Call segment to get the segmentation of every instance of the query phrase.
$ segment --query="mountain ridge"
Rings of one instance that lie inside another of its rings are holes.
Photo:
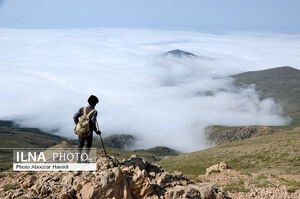
[[[251,84],[255,84],[255,88],[260,95],[262,99],[267,98],[274,98],[275,102],[283,106],[284,110],[284,113],[291,117],[293,119],[292,124],[295,125],[300,125],[300,100],[298,100],[300,97],[300,70],[294,68],[289,66],[284,66],[282,67],[273,68],[257,71],[253,71],[232,75],[231,77],[235,79],[235,84],[238,86],[247,86]]]

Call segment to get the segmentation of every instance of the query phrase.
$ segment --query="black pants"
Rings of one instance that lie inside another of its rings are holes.
[[[79,137],[78,135],[78,144],[79,152],[81,155],[83,147],[85,147],[84,152],[85,154],[86,152],[89,156],[90,149],[92,145],[93,138],[93,134],[89,135],[91,136],[85,137]]]

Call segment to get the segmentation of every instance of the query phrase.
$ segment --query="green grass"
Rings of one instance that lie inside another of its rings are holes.
[[[240,171],[241,175],[252,176],[252,174],[246,171],[242,171],[241,173]]]
[[[87,177],[94,177],[95,175],[91,172],[87,174]]]
[[[291,180],[287,180],[282,178],[279,179],[286,185],[288,189],[286,190],[290,193],[296,192],[295,191],[300,189],[300,181]]]
[[[4,185],[4,190],[7,191],[11,190],[16,188],[16,184],[10,184],[12,183]]]
[[[256,179],[257,180],[263,180],[268,178],[266,175],[262,174],[261,174],[257,176]]]
[[[0,171],[6,170],[12,167],[13,159],[13,149],[4,149],[7,148],[47,148],[50,146],[56,145],[66,139],[58,136],[43,132],[36,128],[20,128],[15,125],[12,121],[0,121],[0,148],[1,146],[0,153]]]
[[[1,148],[35,148],[33,147],[40,148],[45,148],[59,143],[65,139],[60,137],[32,129],[32,132],[31,130],[22,128],[23,129],[12,127],[1,127],[0,125],[0,144]]]
[[[300,130],[293,130],[269,135],[265,136],[261,136],[245,140],[238,141],[220,145],[204,150],[172,157],[169,157],[159,162],[160,165],[171,172],[175,170],[181,171],[185,176],[195,177],[201,174],[205,174],[206,168],[218,163],[222,161],[226,161],[232,167],[237,170],[242,172],[257,173],[265,171],[276,174],[300,174]]]
[[[212,170],[207,174],[209,175],[216,174],[222,172],[219,170]]]
[[[10,178],[14,178],[16,173],[14,172],[10,172],[7,174]],[[8,170],[11,171],[12,171],[12,169]]]
[[[156,153],[146,150],[140,150],[128,151],[112,148],[108,148],[106,149],[109,156],[113,156],[119,161],[123,161],[121,160],[126,159],[128,158],[134,154],[139,155],[137,156],[143,157],[147,160],[151,162],[157,162],[161,160],[166,156],[162,155],[159,155]]]
[[[63,172],[59,174],[59,178],[61,178],[67,174]]]
[[[250,190],[245,188],[245,182],[241,180],[237,181],[239,182],[230,183],[232,184],[223,185],[224,190],[232,193],[243,192],[249,192]]]
[[[276,185],[273,185],[271,181],[267,180],[263,180],[263,181],[257,184],[257,187],[262,188],[274,187]]]
[[[291,187],[293,188],[288,188],[287,191],[289,193],[293,193],[298,189],[295,187]]]

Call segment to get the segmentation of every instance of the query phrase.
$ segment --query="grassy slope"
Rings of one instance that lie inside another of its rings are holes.
[[[290,67],[280,67],[259,71],[248,72],[235,75],[231,76],[236,80],[236,85],[243,85],[256,84],[256,90],[260,92],[262,98],[266,98],[270,97],[274,99],[278,103],[283,105],[286,114],[293,118],[292,126],[300,125],[300,74],[300,70]]]
[[[200,174],[204,174],[206,168],[225,160],[235,169],[239,171],[256,173],[263,172],[267,172],[275,174],[289,174],[293,175],[297,174],[300,175],[300,128],[297,129],[278,133],[229,143],[193,153],[185,154],[173,157],[169,157],[159,162],[160,165],[170,171],[178,170],[183,172],[187,176],[194,178]]]
[[[36,129],[12,128],[14,127],[0,127],[0,144],[1,148],[46,148],[61,142],[64,139],[60,137],[46,133],[43,132]]]
[[[235,84],[239,86],[246,86],[251,84],[255,84],[255,88],[260,94],[262,99],[270,97],[283,106],[284,113],[292,118],[291,124],[286,126],[270,126],[276,132],[285,131],[296,127],[300,125],[300,70],[290,67],[279,67],[260,71],[254,71],[233,75],[232,77],[236,79]],[[215,138],[227,136],[224,132],[237,127],[219,126],[213,126],[214,130],[208,137],[214,142],[219,139],[215,139]],[[231,138],[227,141],[235,140],[235,138]]]
[[[46,148],[57,144],[66,139],[43,132],[38,129],[34,128],[19,128],[14,125],[12,121],[0,121],[0,170],[6,169],[12,166],[12,160],[13,156],[12,153],[12,149],[8,150],[2,148]]]
[[[169,157],[177,155],[178,154],[172,151],[168,153],[167,153],[160,149],[157,151],[156,149],[155,152],[151,149],[145,150],[136,150],[130,151],[122,150],[114,148],[107,148],[107,151],[108,155],[113,156],[119,160],[126,159],[130,157],[131,155],[135,154],[144,158],[151,162],[157,162],[165,158],[165,157]]]
[[[159,146],[152,148],[148,149],[126,150],[126,147],[131,147],[132,144],[133,146],[136,139],[136,138],[130,135],[122,134],[118,134],[116,135],[112,135],[105,138],[103,138],[104,144],[108,154],[115,157],[119,160],[125,159],[130,157],[131,155],[136,154],[143,157],[152,162],[160,161],[162,159],[166,156],[172,156],[180,154],[176,151],[167,147]],[[95,136],[93,142],[93,146],[91,147],[97,148],[101,148],[102,150],[102,145],[101,141],[98,136]],[[77,140],[68,140],[67,142],[75,147],[77,146]]]

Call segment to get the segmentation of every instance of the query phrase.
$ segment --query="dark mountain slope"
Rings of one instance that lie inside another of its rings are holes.
[[[47,147],[55,145],[66,139],[55,135],[44,132],[36,128],[21,128],[16,126],[13,122],[9,121],[0,121],[0,148],[47,148]]]
[[[240,86],[252,84],[256,84],[256,90],[260,93],[262,98],[272,97],[277,103],[283,105],[286,114],[293,118],[292,124],[296,125],[300,124],[300,70],[290,67],[281,67],[275,68],[259,71],[247,72],[231,76],[236,79],[236,84]]]
[[[11,121],[0,121],[0,171],[10,168],[12,164],[13,160],[13,148],[47,148],[55,145],[65,140],[65,138],[46,133],[36,128],[22,128],[18,127]]]
[[[220,145],[207,149],[173,157],[169,156],[158,163],[169,171],[177,170],[182,172],[187,176],[192,177],[196,177],[201,174],[205,174],[205,169],[211,165],[217,164],[222,161],[226,161],[230,165],[240,171],[247,172],[253,172],[255,173],[264,172],[282,175],[296,175],[300,178],[300,129],[299,127],[292,130],[268,135],[265,135],[244,140],[236,141]]]

